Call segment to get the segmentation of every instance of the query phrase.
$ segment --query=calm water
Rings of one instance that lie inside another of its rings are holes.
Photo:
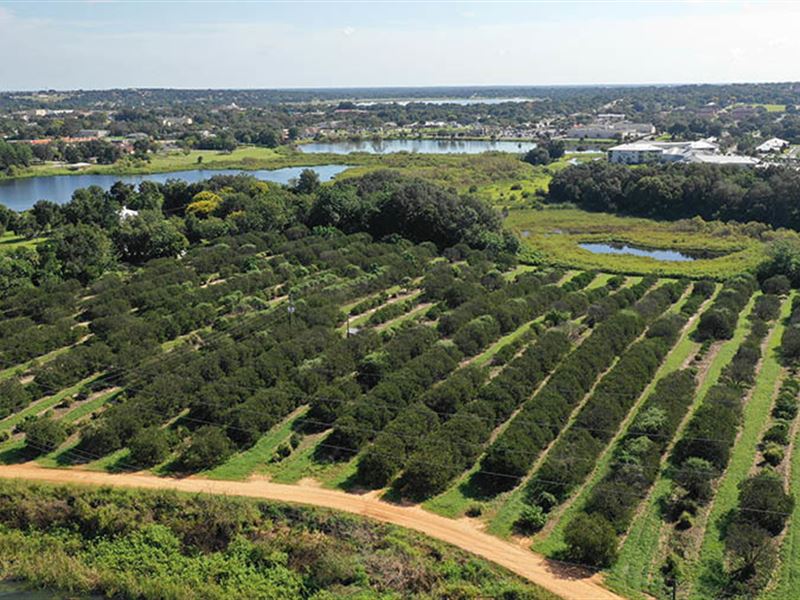
[[[640,256],[652,258],[661,261],[692,261],[696,259],[691,256],[677,251],[669,250],[655,250],[639,248],[623,244],[589,243],[580,243],[580,247],[593,253],[604,254],[620,254]]]
[[[108,189],[118,180],[130,184],[138,184],[144,181],[151,181],[163,183],[170,179],[179,179],[192,183],[207,179],[215,175],[248,174],[263,180],[285,184],[298,177],[301,171],[306,168],[311,168],[318,173],[322,181],[327,181],[349,167],[344,165],[323,165],[312,167],[293,167],[271,170],[242,171],[233,169],[215,170],[192,170],[142,175],[98,175],[88,174],[49,176],[0,181],[0,203],[14,210],[24,210],[30,208],[38,200],[45,199],[61,204],[68,202],[75,190],[93,185]]]
[[[454,104],[463,106],[480,104],[489,105],[493,105],[511,102],[516,103],[533,101],[533,98],[524,98],[516,97],[514,98],[462,98],[440,99],[408,99],[364,101],[355,102],[356,106],[365,107],[380,104],[395,104],[401,106],[405,106],[411,103],[416,103],[436,105]]]
[[[533,142],[520,142],[504,140],[499,141],[479,140],[397,140],[365,141],[353,142],[349,141],[302,144],[298,146],[301,151],[309,153],[321,153],[348,154],[352,152],[363,152],[373,154],[380,154],[402,152],[413,152],[425,154],[448,154],[452,153],[475,154],[490,151],[496,151],[514,153],[524,153],[537,145]]]

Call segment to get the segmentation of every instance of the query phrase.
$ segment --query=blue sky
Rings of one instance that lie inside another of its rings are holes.
[[[596,2],[525,2],[515,1],[447,2],[323,1],[309,2],[83,1],[0,1],[0,89],[143,87],[282,87],[414,85],[516,85],[757,81],[800,80],[796,59],[800,52],[800,7],[790,2]]]

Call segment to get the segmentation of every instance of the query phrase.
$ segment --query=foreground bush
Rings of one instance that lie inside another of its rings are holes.
[[[522,600],[551,600],[555,597],[524,583],[497,567],[418,534],[334,512],[250,500],[159,492],[43,486],[1,481],[0,486],[0,578],[22,579],[38,586],[68,590],[71,596],[101,595],[105,597],[152,599],[223,599],[326,600],[334,598],[512,598]]]

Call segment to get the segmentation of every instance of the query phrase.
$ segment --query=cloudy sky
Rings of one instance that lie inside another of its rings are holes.
[[[800,80],[800,2],[659,2],[646,0],[606,2],[504,1],[461,2],[439,1],[228,1],[10,1],[0,0],[0,90],[138,87],[226,88],[454,85],[514,85],[777,81]]]

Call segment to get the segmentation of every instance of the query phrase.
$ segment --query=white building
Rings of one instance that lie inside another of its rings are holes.
[[[764,153],[779,152],[785,148],[789,146],[789,142],[785,140],[779,138],[773,137],[764,142],[756,147],[756,151],[760,153]]]
[[[654,126],[649,123],[635,123],[622,121],[624,122],[600,122],[572,127],[566,133],[566,137],[571,138],[584,139],[588,138],[597,139],[604,139],[613,138],[617,136],[624,138],[645,136],[653,134],[655,130]]]
[[[610,163],[627,164],[642,164],[658,162],[677,162],[718,164],[744,166],[753,166],[758,163],[757,159],[745,156],[733,155],[723,155],[719,153],[719,147],[715,144],[708,140],[687,142],[636,142],[614,146],[608,150],[608,159]]]
[[[129,209],[127,207],[123,206],[118,212],[119,221],[121,222],[126,220],[137,217],[139,213],[137,210]]]
[[[108,136],[110,132],[108,130],[96,129],[82,129],[77,132],[77,137],[82,138],[103,138]]]
[[[608,150],[608,159],[610,163],[629,164],[642,164],[654,162],[661,162],[664,149],[652,143],[644,142],[638,142],[614,146]]]

